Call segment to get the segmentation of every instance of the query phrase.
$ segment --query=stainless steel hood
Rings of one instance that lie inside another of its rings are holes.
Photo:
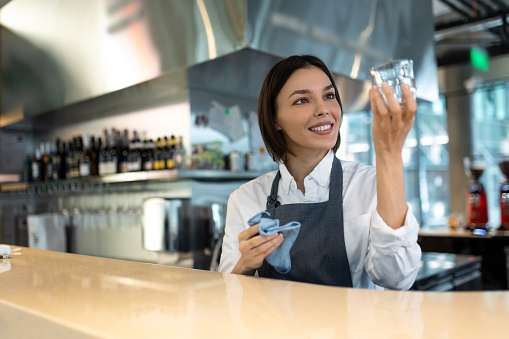
[[[6,127],[18,118],[30,123],[30,127],[47,128],[56,123],[71,123],[101,116],[117,114],[141,107],[156,105],[162,102],[189,100],[189,93],[195,89],[213,91],[256,100],[264,75],[277,60],[293,54],[313,54],[323,59],[337,78],[346,112],[361,110],[368,106],[369,68],[384,61],[401,58],[414,59],[418,98],[434,102],[438,97],[437,70],[434,51],[431,1],[371,0],[195,0],[97,0],[93,1],[27,0],[13,0],[0,10],[0,22],[2,26],[2,118],[13,116],[10,122],[0,124]]]

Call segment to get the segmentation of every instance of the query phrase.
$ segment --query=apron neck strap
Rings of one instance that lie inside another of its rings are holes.
[[[280,206],[280,202],[278,201],[277,200],[278,186],[281,176],[281,174],[279,170],[278,171],[273,181],[270,194],[267,198],[266,208],[267,207],[272,206],[276,207]]]
[[[343,175],[342,166],[340,161],[335,155],[333,161],[333,162],[331,170],[329,188],[329,200],[334,197],[340,196],[342,195],[343,181]]]

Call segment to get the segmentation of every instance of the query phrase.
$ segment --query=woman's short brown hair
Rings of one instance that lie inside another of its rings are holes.
[[[314,66],[322,70],[329,78],[335,90],[335,96],[340,106],[342,114],[342,106],[337,87],[329,70],[322,60],[314,56],[308,55],[294,55],[283,60],[274,65],[268,73],[261,88],[258,104],[258,119],[262,137],[269,153],[275,161],[286,162],[286,155],[289,151],[286,144],[283,133],[276,128],[277,109],[276,100],[282,88],[293,73],[299,69]],[[334,154],[339,147],[341,139],[339,132],[336,143],[332,149]],[[340,115],[342,120],[343,114]]]

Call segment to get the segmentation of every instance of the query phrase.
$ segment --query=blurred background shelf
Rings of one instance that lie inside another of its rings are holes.
[[[114,174],[99,176],[93,176],[81,178],[44,182],[30,182],[8,183],[0,185],[0,192],[5,192],[22,191],[32,189],[40,189],[57,188],[61,186],[77,185],[98,184],[127,183],[149,181],[155,181],[159,180],[164,181],[192,180],[207,181],[222,181],[251,180],[265,173],[261,172],[246,171],[242,172],[234,172],[226,170],[180,170],[174,169],[172,170],[146,171]]]

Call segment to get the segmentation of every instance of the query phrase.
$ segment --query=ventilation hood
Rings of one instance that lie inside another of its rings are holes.
[[[15,0],[8,3],[0,9],[2,68],[2,126],[24,126],[30,128],[47,128],[56,123],[65,124],[107,115],[112,115],[165,102],[188,100],[193,89],[219,91],[236,96],[256,99],[265,75],[273,64],[284,57],[295,54],[314,54],[326,62],[336,78],[346,113],[368,108],[369,68],[385,61],[408,57],[414,60],[418,99],[433,101],[438,98],[437,68],[434,51],[431,1],[371,0],[270,0],[97,0],[93,1]]]

